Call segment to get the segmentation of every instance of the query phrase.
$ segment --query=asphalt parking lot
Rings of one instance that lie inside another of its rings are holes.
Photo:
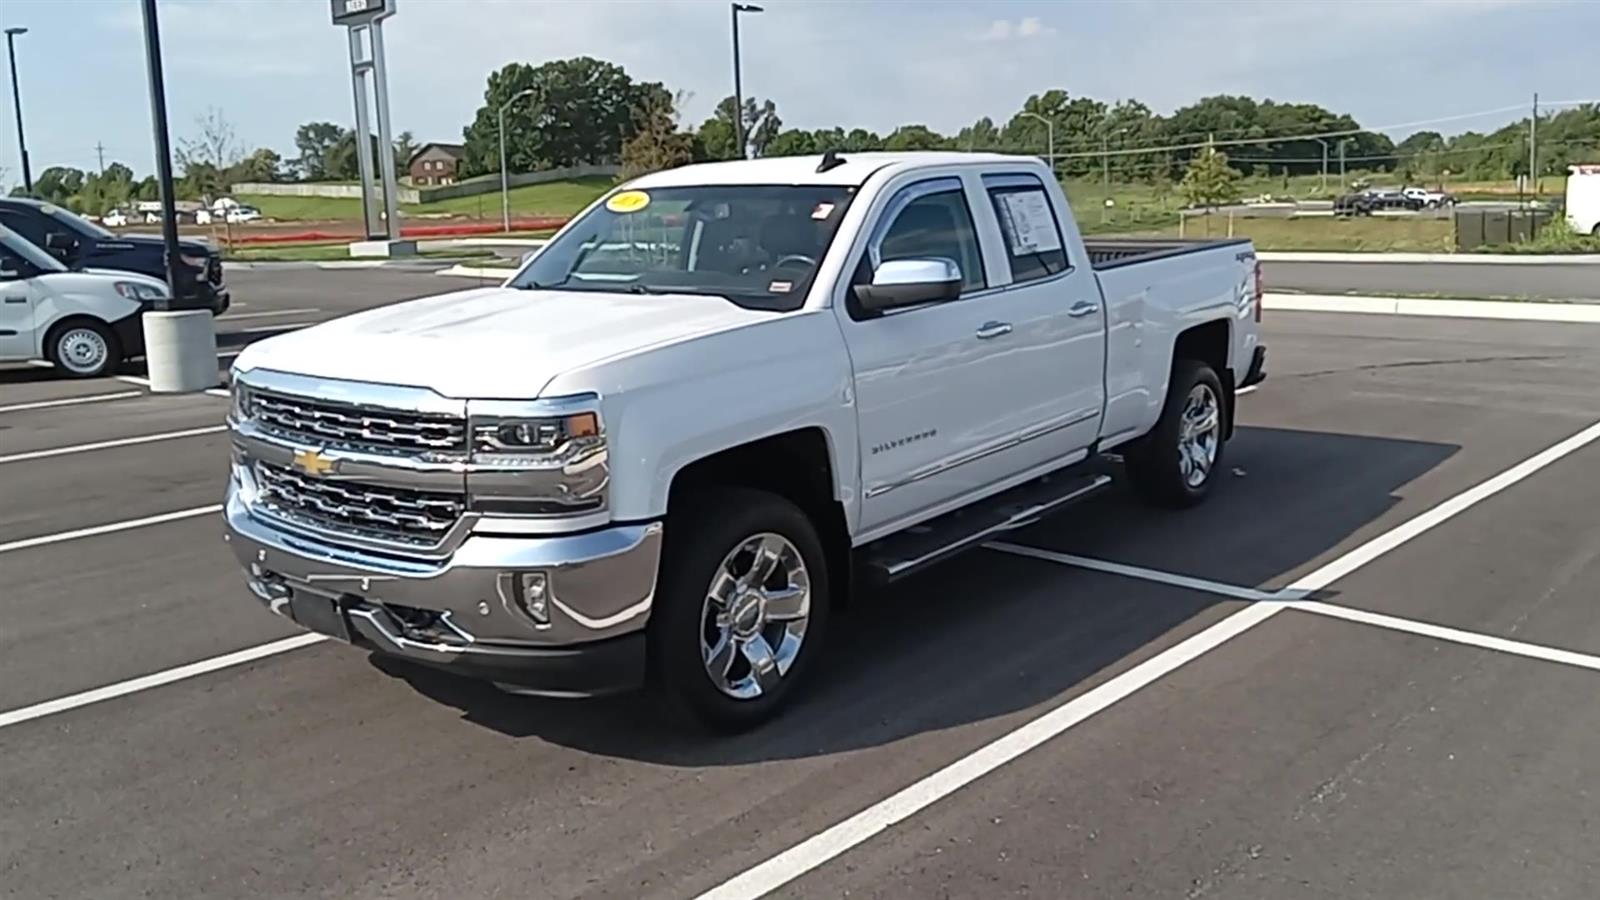
[[[640,696],[579,703],[524,699],[304,637],[254,605],[221,540],[217,509],[226,476],[225,395],[150,396],[135,365],[119,380],[67,382],[45,368],[0,369],[0,895],[20,897],[756,897],[1158,897],[1589,898],[1600,878],[1600,392],[1600,326],[1269,312],[1270,379],[1239,402],[1241,430],[1224,463],[1230,475],[1208,505],[1183,513],[1155,512],[1116,491],[895,587],[836,621],[824,679],[783,719],[752,734],[717,740],[677,729]],[[471,283],[385,269],[230,273],[240,304],[220,321],[221,349],[352,310]]]

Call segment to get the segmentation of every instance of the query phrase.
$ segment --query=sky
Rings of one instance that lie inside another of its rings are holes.
[[[1372,128],[1441,119],[1436,131],[1489,130],[1518,117],[1536,90],[1546,101],[1594,100],[1600,93],[1594,62],[1600,25],[1600,0],[987,0],[766,0],[762,14],[740,16],[745,94],[774,99],[786,127],[864,127],[886,134],[900,124],[921,123],[948,134],[986,114],[1002,124],[1031,95],[1053,87],[1103,100],[1138,99],[1163,113],[1217,92],[1320,104]],[[716,0],[402,0],[385,27],[394,133],[411,130],[419,141],[456,141],[482,100],[487,73],[505,64],[589,55],[619,63],[634,77],[688,92],[683,123],[696,125],[732,87],[728,2]],[[353,125],[345,29],[331,25],[329,0],[158,0],[173,140],[197,134],[195,119],[213,107],[222,111],[246,149],[268,145],[290,158],[296,126],[315,119]],[[106,162],[123,161],[143,175],[154,159],[139,1],[135,0],[3,0],[0,25],[28,27],[15,45],[33,173],[55,163],[93,169],[103,144]],[[0,129],[0,185],[21,182],[10,93]]]

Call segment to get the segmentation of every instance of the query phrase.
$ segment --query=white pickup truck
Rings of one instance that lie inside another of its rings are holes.
[[[1124,472],[1151,499],[1179,507],[1200,501],[1212,487],[1233,423],[1234,391],[1264,378],[1259,270],[1249,241],[1085,243],[1051,171],[1034,158],[948,153],[830,155],[692,165],[643,177],[596,201],[500,286],[465,290],[363,312],[250,346],[233,368],[233,463],[225,510],[228,537],[257,599],[308,628],[377,652],[442,666],[523,693],[578,696],[649,685],[712,726],[744,728],[773,715],[822,661],[821,641],[848,600],[1099,490]]]

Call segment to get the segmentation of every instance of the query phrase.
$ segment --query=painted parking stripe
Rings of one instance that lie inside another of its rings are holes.
[[[230,333],[280,332],[298,329],[317,324],[317,322],[297,322],[280,324],[254,326],[236,330]]]
[[[1291,607],[1284,602],[1256,602],[1107,682],[1025,724],[916,783],[743,872],[700,895],[700,900],[753,900],[779,888],[835,858],[890,827],[1116,703],[1172,671]],[[1304,598],[1479,503],[1600,438],[1599,421],[1554,446],[1380,534],[1293,582],[1275,596],[1290,600]]]
[[[4,553],[144,527],[220,512],[223,508],[220,503],[193,508],[52,534],[0,543],[0,553]]]
[[[318,308],[295,308],[269,311],[238,314],[232,313],[224,314],[216,319],[220,322],[228,322],[247,319],[317,313],[322,311]]]
[[[1172,586],[1211,593],[1251,602],[1279,599],[1276,592],[1234,585],[1158,570],[1036,548],[1005,542],[996,541],[984,544],[984,548],[1110,574],[1166,584]]]
[[[16,709],[0,712],[0,728],[14,725],[154,688],[223,669],[244,664],[311,645],[328,639],[320,635],[307,633],[256,646],[167,670]]]
[[[4,406],[0,406],[0,413],[14,412],[110,401],[142,396],[144,392],[138,391],[126,391],[113,393],[16,404]]]
[[[134,437],[110,440],[0,456],[0,464],[60,456],[111,448],[156,442],[217,433],[227,430],[227,425],[217,425]]]

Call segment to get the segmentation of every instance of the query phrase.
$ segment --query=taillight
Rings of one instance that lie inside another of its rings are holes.
[[[1257,323],[1262,322],[1264,295],[1263,278],[1261,264],[1257,259],[1254,269],[1255,301],[1254,318]]]

